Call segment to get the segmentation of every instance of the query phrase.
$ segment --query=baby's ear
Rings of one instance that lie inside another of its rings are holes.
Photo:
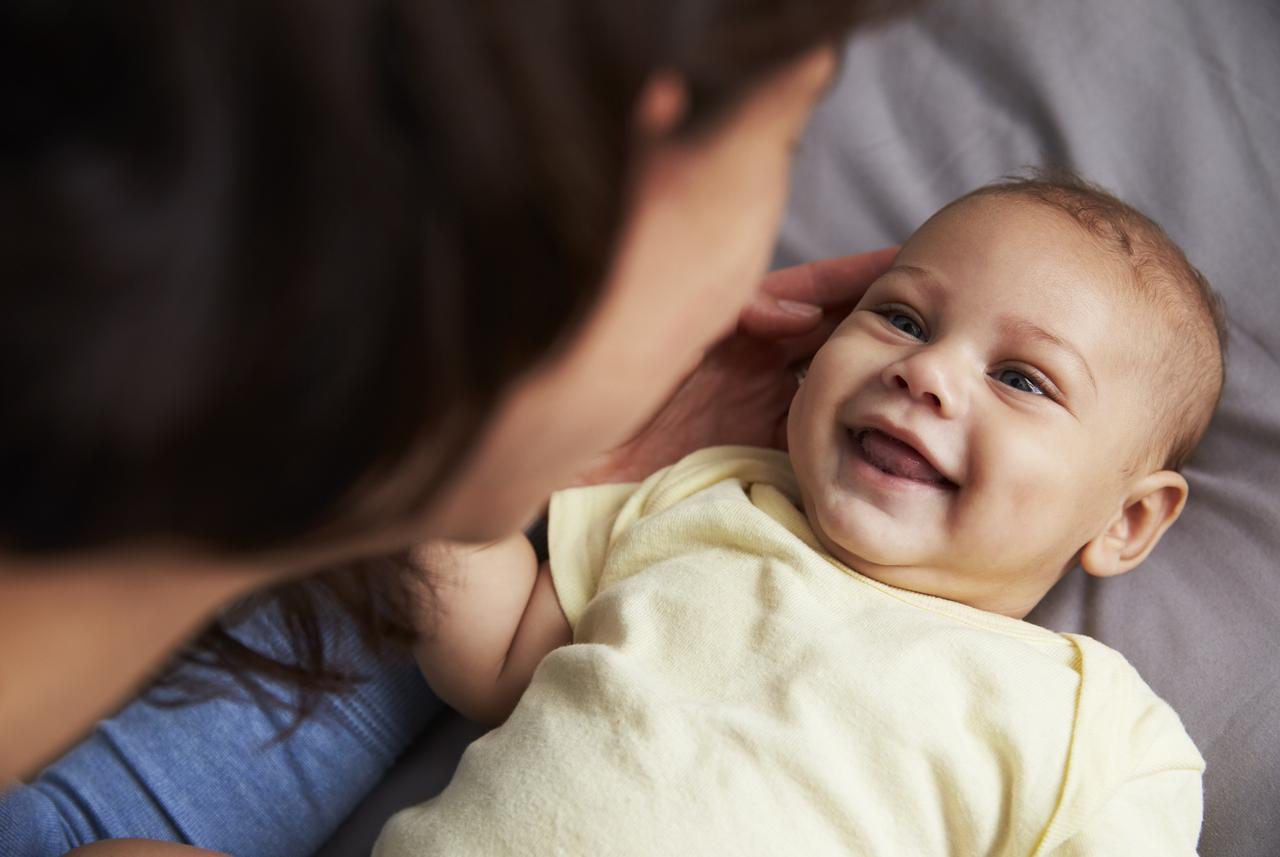
[[[1081,566],[1090,574],[1101,577],[1113,576],[1129,571],[1145,559],[1171,524],[1178,518],[1186,502],[1188,491],[1186,480],[1177,471],[1161,470],[1143,477],[1133,484],[1121,510],[1110,520],[1104,531],[1084,546],[1079,559]]]

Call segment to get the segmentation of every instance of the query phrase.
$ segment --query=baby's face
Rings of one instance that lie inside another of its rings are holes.
[[[1134,366],[1145,317],[1123,282],[1127,272],[1065,215],[1042,205],[1004,198],[978,198],[955,206],[921,228],[816,356],[790,411],[788,440],[809,519],[828,551],[857,570],[884,582],[1014,616],[1025,616],[1123,503],[1126,469],[1149,426],[1147,399]]]

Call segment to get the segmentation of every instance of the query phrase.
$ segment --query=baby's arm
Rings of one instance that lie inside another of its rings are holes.
[[[423,569],[425,582],[420,614],[421,637],[415,647],[415,656],[429,684],[439,697],[469,719],[491,726],[504,722],[527,686],[538,663],[549,651],[571,642],[572,632],[558,602],[548,564],[539,562],[527,537],[519,535],[487,545],[435,544],[418,550],[414,562]]]

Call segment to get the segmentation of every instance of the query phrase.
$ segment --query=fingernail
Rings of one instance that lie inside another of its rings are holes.
[[[779,299],[776,304],[786,312],[793,315],[805,317],[812,317],[821,314],[822,310],[821,308],[812,304],[786,299]]]

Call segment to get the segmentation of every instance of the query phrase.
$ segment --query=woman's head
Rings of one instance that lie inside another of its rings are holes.
[[[759,135],[798,133],[814,88],[777,82],[782,71],[809,82],[821,75],[815,53],[877,4],[852,0],[455,3],[451,1],[317,2],[74,2],[8,3],[3,11],[3,171],[0,331],[7,413],[0,435],[0,467],[6,474],[0,544],[18,553],[76,551],[163,537],[220,552],[250,552],[295,544],[319,533],[354,534],[423,506],[463,462],[504,393],[558,347],[597,370],[601,360],[648,362],[649,404],[714,333],[730,323],[767,254],[786,163],[747,163],[768,145]],[[629,308],[633,348],[569,333],[587,316],[608,281],[606,304]],[[720,282],[721,292],[682,296],[668,313],[638,280],[656,275],[655,293],[670,285],[676,260],[689,289]],[[605,443],[635,425],[634,414],[576,435],[575,443]],[[699,211],[678,229],[645,211]],[[687,347],[680,366],[651,349],[655,342]],[[750,111],[751,97],[768,91],[770,107]],[[761,194],[742,194],[743,182],[758,182]]]
[[[0,728],[25,736],[19,755],[0,759],[0,777],[28,767],[117,699],[222,603],[270,576],[434,533],[458,536],[511,527],[538,495],[594,451],[630,432],[737,312],[764,266],[785,187],[787,142],[797,135],[844,30],[892,4],[878,0],[479,0],[313,0],[13,0],[0,8],[0,349],[6,418],[0,422],[0,606],[0,669],[10,704]],[[293,586],[280,599],[300,648],[286,664],[247,650],[219,628],[204,640],[199,663],[292,677],[327,674],[311,589]],[[369,577],[332,576],[328,588],[372,624],[394,622],[396,600]]]

